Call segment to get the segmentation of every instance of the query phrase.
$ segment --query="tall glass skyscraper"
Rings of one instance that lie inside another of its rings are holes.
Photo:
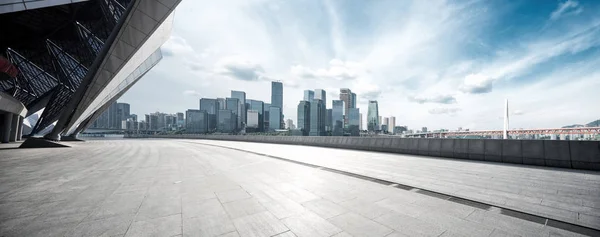
[[[307,101],[300,101],[300,102],[297,109],[297,128],[301,130],[303,136],[307,136],[309,134],[310,128],[310,107],[311,103]]]
[[[269,110],[269,117],[270,115],[269,122],[270,120],[269,126],[270,130],[282,129],[281,128],[281,123],[276,121],[281,121],[281,110],[279,107],[271,106]]]
[[[247,100],[247,102],[249,105],[249,110],[254,110],[258,112],[258,129],[256,129],[260,132],[262,132],[264,131],[265,111],[265,105],[263,101],[255,100]]]
[[[314,92],[314,99],[317,100],[315,99],[321,100],[325,107],[326,109],[327,102],[326,95],[326,91],[322,89],[315,89]]]
[[[304,95],[303,100],[308,102],[312,102],[314,99],[314,91],[310,90],[304,90]]]
[[[371,100],[373,101],[369,101],[368,105],[367,124],[368,131],[374,131],[379,130],[379,121],[378,102],[375,100]]]
[[[277,122],[270,119],[275,117],[270,112],[269,127],[273,128],[277,127],[277,129],[281,129],[282,128],[283,120],[282,112],[283,108],[283,84],[280,82],[273,81],[272,83],[271,96],[271,107],[275,107],[279,108],[279,115],[277,116],[279,119]]]
[[[238,114],[238,118],[240,123],[245,125],[247,123],[246,116],[246,112],[248,108],[246,108],[246,93],[242,91],[236,91],[232,90],[231,93],[231,98],[237,98],[240,102],[240,113]]]
[[[349,120],[348,129],[349,131],[352,136],[359,136],[360,134],[360,112],[359,108],[350,108],[348,114],[348,122]]]
[[[351,104],[350,108],[357,108],[357,97],[356,93],[351,93],[352,100],[352,104]]]
[[[332,103],[332,118],[333,128],[332,132],[333,136],[343,136],[344,123],[345,105],[345,101],[341,100],[333,100]]]
[[[344,101],[344,113],[345,117],[343,121],[343,127],[346,127],[348,124],[348,114],[349,108],[355,108],[353,107],[354,103],[353,98],[353,94],[350,89],[346,88],[342,88],[341,90],[340,88],[340,96],[339,94],[340,100]],[[334,122],[334,127],[335,125],[335,120]]]
[[[216,130],[217,126],[217,113],[219,109],[219,104],[217,99],[203,98],[201,98],[200,101],[199,109],[202,110],[206,111],[208,115],[208,131],[212,131]]]
[[[239,99],[235,98],[226,98],[226,109],[231,111],[235,116],[236,117],[232,120],[235,120],[235,125],[234,130],[235,130],[241,127],[241,122],[239,119],[240,116],[238,115],[242,112],[240,111],[241,107],[241,103]]]
[[[325,116],[326,110],[323,101],[315,98],[315,99],[312,104],[311,102],[310,111],[310,129],[309,136],[321,136],[325,135]]]
[[[208,132],[208,114],[205,110],[200,110],[188,109],[186,112],[185,123],[186,133],[191,133],[195,134],[200,133],[204,133]]]

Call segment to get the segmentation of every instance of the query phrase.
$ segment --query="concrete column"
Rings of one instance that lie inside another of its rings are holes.
[[[22,139],[23,125],[24,117],[19,116],[18,130],[17,133],[17,141],[23,140]]]
[[[2,125],[2,137],[0,138],[2,143],[8,143],[10,139],[10,134],[12,122],[12,119],[13,117],[11,113],[7,113],[3,115],[4,117],[4,122]]]
[[[17,114],[12,114],[11,128],[10,133],[9,141],[11,142],[15,142],[17,137],[18,130],[19,118],[20,116]]]

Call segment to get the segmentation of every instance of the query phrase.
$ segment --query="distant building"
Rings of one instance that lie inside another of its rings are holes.
[[[208,114],[205,110],[201,110],[189,109],[186,112],[186,121],[185,123],[186,133],[196,134],[199,133],[207,133],[208,131]]]
[[[267,103],[264,103],[264,111],[265,109],[264,116],[264,131],[267,131],[269,129],[270,125],[270,110],[271,104]]]
[[[304,90],[304,95],[303,100],[308,102],[312,102],[313,101],[315,97],[314,96],[314,91],[310,90]]]
[[[226,108],[226,102],[225,98],[218,98],[216,99],[217,103],[217,111],[220,110],[225,110]]]
[[[378,102],[375,100],[371,100],[373,101],[369,101],[368,106],[367,123],[367,127],[368,131],[375,131],[379,130],[379,117],[380,119],[378,108]]]
[[[180,112],[178,112],[176,113],[177,119],[177,123],[176,121],[177,126],[182,127],[184,127],[185,123],[184,117],[184,113]],[[137,121],[137,118],[136,119]]]
[[[278,121],[273,121],[271,118],[275,118],[273,114],[270,114],[270,119],[270,123],[269,127],[275,129],[282,129],[283,127],[283,113],[282,115],[283,107],[283,83],[274,81],[270,84],[272,85],[271,92],[271,107],[277,107],[279,110],[279,115],[275,116],[275,117],[279,119]],[[269,110],[270,112],[271,113],[272,110]]]
[[[427,127],[422,127],[422,132],[425,133],[428,131]]]
[[[208,115],[208,130],[212,132],[216,130],[217,126],[217,113],[220,108],[219,99],[218,99],[201,98],[200,101],[199,105],[199,109],[202,110],[206,111]]]
[[[361,112],[359,115],[360,122],[359,123],[359,128],[361,131],[364,130],[363,127],[363,115]]]
[[[281,129],[281,123],[278,121],[281,121],[281,110],[280,108],[275,106],[271,106],[269,109],[269,117],[270,115],[269,121],[270,121],[269,125],[269,129],[272,130],[276,130]]]
[[[226,98],[226,110],[230,110],[235,116],[234,121],[235,119],[235,125],[233,129],[234,130],[241,128],[241,102],[239,99],[235,98]]]
[[[392,115],[389,119],[388,128],[389,126],[389,133],[395,133],[394,130],[396,126],[396,118],[393,116]]]
[[[334,136],[343,136],[344,132],[344,123],[345,105],[345,101],[341,100],[333,100],[332,103],[332,121],[333,125],[332,134]]]
[[[389,127],[389,119],[388,117],[384,117],[382,123],[382,129],[381,127],[382,132],[386,133],[388,132],[390,128]]]
[[[326,109],[327,103],[326,95],[326,91],[322,89],[315,89],[314,92],[314,99],[317,100],[321,100],[324,105],[325,110]]]
[[[333,113],[332,109],[326,109],[325,122],[325,131],[327,132],[331,132],[333,128],[333,122],[332,113]]]
[[[238,116],[239,120],[240,119],[239,123],[242,124],[246,124],[247,122],[246,116],[246,112],[248,108],[246,108],[246,93],[242,91],[236,91],[232,90],[231,93],[231,98],[237,98],[240,102],[240,110],[239,108],[240,113]]]
[[[351,93],[352,97],[352,103],[351,108],[357,108],[357,97],[356,93]]]
[[[342,88],[341,90],[340,88],[340,94],[339,96],[340,100],[344,101],[344,120],[343,124],[345,128],[346,127],[348,126],[348,116],[349,108],[354,108],[354,101],[353,94],[350,89],[346,88]]]
[[[302,131],[302,135],[304,136],[308,136],[310,129],[310,118],[311,120],[310,113],[310,109],[311,103],[308,101],[300,101],[300,102],[297,109],[297,117],[298,129]]]
[[[311,130],[310,128],[309,135],[312,136],[321,136],[325,135],[325,116],[326,110],[323,101],[315,98],[313,102],[310,106],[310,124]]]
[[[265,105],[263,101],[255,100],[247,100],[247,102],[249,106],[249,110],[253,110],[257,112],[258,114],[258,126],[256,130],[256,132],[264,132],[265,124]]]
[[[259,112],[251,109],[247,111],[247,118],[246,131],[249,132],[256,132],[258,131],[260,127]]]
[[[360,112],[359,108],[350,108],[348,114],[348,119],[349,123],[348,126],[348,130],[351,136],[359,136],[360,134],[360,125],[361,121],[360,116]]]
[[[232,112],[231,110],[227,109],[223,110],[219,110],[217,115],[218,119],[218,123],[217,130],[219,132],[226,133],[230,133],[235,132],[237,123],[237,115]]]
[[[408,132],[407,126],[395,126],[393,130],[393,133],[396,134],[402,134]]]
[[[292,130],[296,128],[294,124],[292,119],[287,119],[286,121],[286,125],[287,129]]]

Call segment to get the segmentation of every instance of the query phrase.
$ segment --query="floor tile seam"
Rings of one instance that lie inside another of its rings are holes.
[[[469,201],[489,206],[493,206],[510,211],[516,212],[536,218],[548,219],[556,222],[579,228],[587,229],[595,231],[599,231],[600,230],[590,227],[584,226],[582,225],[545,217],[538,215],[521,211],[515,210],[511,208],[501,207],[494,204],[490,204],[483,202],[466,198],[460,197],[453,194],[446,194],[431,190],[420,188],[413,187],[417,189],[439,194]],[[274,158],[279,160],[286,161],[302,165],[306,165],[305,163],[280,157],[276,157],[272,155],[265,154],[257,152],[249,151],[243,149],[224,146],[219,145],[195,142],[188,142],[193,144],[204,145],[219,147],[253,154],[263,156],[270,158]],[[372,179],[378,179],[358,174],[354,174],[354,175],[366,177]],[[353,173],[348,171],[337,170],[342,172],[349,173]],[[325,169],[329,169],[334,170],[333,168],[324,167]],[[312,167],[316,165],[313,164],[307,164]],[[529,221],[531,220],[518,218],[522,220]],[[396,183],[398,182],[387,181],[392,183]],[[404,185],[407,186],[413,186],[411,185]],[[365,181],[371,181],[370,179]],[[348,177],[353,177],[352,175]]]

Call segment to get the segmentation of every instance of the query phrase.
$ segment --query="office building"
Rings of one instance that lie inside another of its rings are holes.
[[[283,108],[283,83],[274,81],[270,84],[272,85],[271,90],[271,107],[277,107],[280,114],[274,117],[274,115],[270,114],[270,121],[269,119],[270,124],[270,128],[277,129],[282,129],[283,127],[283,116],[282,112]],[[278,121],[273,121],[271,118],[275,118],[275,117],[279,119]],[[269,109],[270,113],[274,110]]]
[[[292,119],[287,119],[286,122],[286,128],[290,130],[296,129],[295,125],[294,124]]]
[[[217,116],[218,120],[217,131],[223,133],[232,133],[236,131],[237,119],[237,115],[232,112],[231,110],[227,109],[223,110],[219,110]]]
[[[332,135],[335,136],[343,136],[344,132],[344,123],[345,117],[344,119],[345,109],[345,101],[341,100],[333,100],[332,103],[332,124],[333,126],[332,131]]]
[[[178,127],[183,127],[185,125],[184,114],[185,113],[179,112],[176,113],[177,118],[177,122],[176,123]]]
[[[357,108],[357,97],[356,93],[351,93],[352,99],[352,103],[351,108]]]
[[[423,133],[427,133],[428,130],[427,127],[422,127],[422,131]]]
[[[217,107],[218,107],[217,111],[220,110],[225,110],[226,108],[226,102],[225,98],[219,98],[215,99],[217,100]]]
[[[185,121],[185,125],[186,133],[194,134],[203,133],[207,133],[208,131],[208,121],[209,123],[208,113],[204,110],[188,109],[186,112]]]
[[[253,110],[251,109],[247,111],[247,118],[246,131],[249,132],[258,132],[258,131],[260,127],[259,113],[257,110]]]
[[[281,110],[280,108],[275,106],[271,106],[269,109],[269,117],[270,115],[269,122],[269,130],[276,130],[281,129],[281,124],[282,123],[278,122],[282,120],[281,115]]]
[[[400,134],[407,133],[408,131],[407,126],[395,126],[394,129],[393,133],[396,134]]]
[[[324,136],[325,134],[325,116],[326,110],[323,101],[315,98],[311,104],[310,107],[310,127],[309,136]]]
[[[264,103],[264,127],[264,131],[267,131],[269,129],[270,121],[269,122],[270,116],[270,110],[271,104],[269,103]]]
[[[379,130],[379,124],[380,126],[379,120],[380,116],[379,115],[378,107],[378,103],[376,100],[372,100],[368,102],[367,126],[368,131],[373,132]]]
[[[389,118],[387,117],[383,117],[382,125],[387,125],[385,126],[389,125]],[[384,130],[383,128],[382,130]]]
[[[297,112],[297,123],[298,129],[302,131],[302,135],[304,136],[308,136],[310,129],[310,118],[311,120],[310,113],[310,107],[311,103],[308,101],[301,101],[298,105]]]
[[[359,123],[359,128],[362,132],[363,128],[363,115],[361,112],[359,115],[360,122]]]
[[[384,117],[380,116],[378,118],[378,129],[376,130],[381,130],[381,126],[383,121],[383,118]]]
[[[303,100],[309,102],[313,101],[314,99],[314,91],[310,90],[304,90],[304,95]]]
[[[348,132],[349,132],[351,136],[359,136],[360,134],[360,123],[361,121],[360,116],[360,112],[359,108],[350,108],[348,114],[348,122],[349,120],[348,128]]]
[[[212,132],[216,130],[217,126],[217,112],[219,109],[219,99],[201,98],[199,102],[199,109],[202,110],[206,111],[208,115],[208,130]]]
[[[264,128],[265,114],[265,105],[263,101],[255,100],[247,100],[247,104],[249,105],[249,110],[253,110],[257,112],[258,114],[258,125],[257,129],[254,130],[257,132],[263,132],[265,127]]]
[[[326,91],[322,89],[315,89],[314,92],[314,99],[317,100],[315,99],[321,100],[325,107],[326,110],[327,102],[326,95]]]
[[[325,131],[327,132],[331,132],[333,128],[332,110],[333,109],[326,109],[325,122]]]
[[[349,108],[354,108],[353,105],[354,105],[353,96],[351,90],[347,88],[344,88],[340,89],[340,94],[339,96],[340,100],[344,101],[344,116],[343,127],[347,127],[348,123],[348,114]]]
[[[232,120],[235,120],[235,125],[233,129],[234,130],[240,129],[241,127],[241,103],[239,99],[235,98],[226,98],[226,110],[230,110],[235,116],[236,117]]]
[[[394,133],[394,130],[396,126],[396,118],[393,116],[392,115],[389,119],[388,128],[389,126],[389,133]]]
[[[240,118],[240,122],[241,124],[245,124],[247,123],[246,116],[246,112],[248,108],[246,106],[246,93],[242,91],[236,91],[232,90],[231,93],[231,98],[237,98],[240,102],[240,113],[238,117]]]

